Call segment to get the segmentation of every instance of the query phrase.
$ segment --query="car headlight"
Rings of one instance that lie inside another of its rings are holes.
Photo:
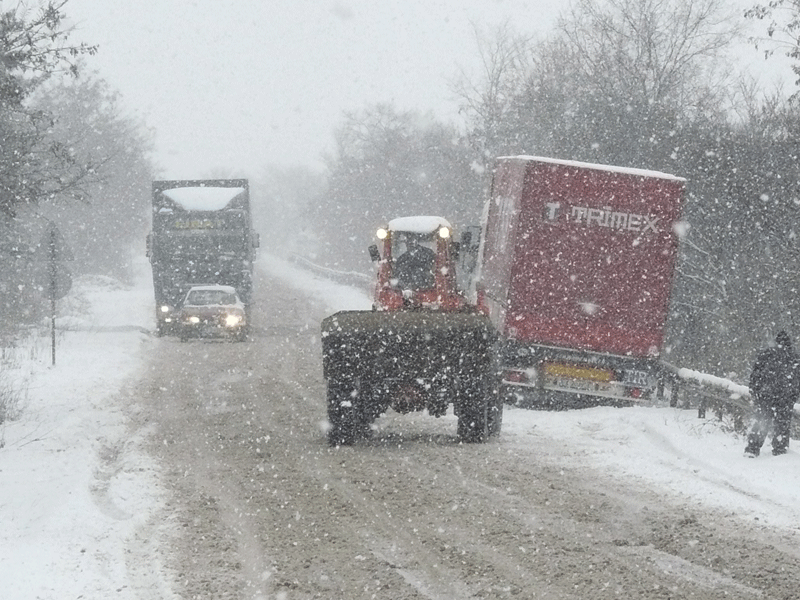
[[[242,322],[242,316],[237,314],[229,314],[225,316],[225,325],[228,327],[234,327],[238,325]]]

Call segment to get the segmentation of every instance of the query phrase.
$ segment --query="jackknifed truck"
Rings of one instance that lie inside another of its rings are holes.
[[[486,205],[474,290],[477,304],[485,306],[498,337],[495,352],[501,376],[500,392],[507,403],[554,408],[582,406],[595,402],[629,404],[650,400],[663,390],[665,364],[661,361],[681,227],[680,219],[685,179],[660,172],[529,156],[512,156],[496,158],[490,196]]]

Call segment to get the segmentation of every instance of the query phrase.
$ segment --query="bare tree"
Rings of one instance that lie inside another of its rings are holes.
[[[765,25],[764,35],[750,37],[751,41],[757,49],[763,49],[765,57],[770,57],[777,51],[781,51],[794,62],[791,68],[797,77],[796,84],[800,86],[800,0],[773,0],[765,4],[760,3],[745,11],[745,16],[751,19],[764,21]]]
[[[50,115],[43,111],[32,109],[25,102],[34,91],[54,75],[78,74],[80,56],[93,54],[97,48],[82,43],[73,44],[68,41],[72,30],[64,26],[63,8],[68,0],[51,0],[29,9],[26,3],[18,2],[14,8],[0,12],[0,212],[12,217],[16,205],[36,202],[46,196],[66,191],[88,174],[89,169],[77,163],[67,147],[55,140],[46,138],[46,133],[51,124]]]
[[[322,232],[322,253],[331,266],[341,266],[349,270],[368,269],[367,247],[377,225],[397,216],[419,214],[439,214],[451,220],[455,226],[478,222],[482,203],[481,170],[473,168],[473,154],[454,127],[436,121],[433,117],[410,111],[398,111],[392,105],[381,104],[348,114],[336,132],[337,154],[329,159],[330,176],[327,187],[309,213],[309,220],[318,223]]]
[[[59,193],[54,193],[39,202],[38,210],[58,225],[76,258],[72,268],[78,273],[98,273],[125,279],[131,276],[131,251],[144,252],[144,239],[149,226],[150,192],[154,168],[150,160],[152,145],[151,133],[141,121],[123,114],[118,95],[103,79],[83,75],[48,87],[35,95],[35,106],[51,115],[51,124],[44,140],[68,149],[72,160],[87,171],[84,177]]]
[[[602,3],[595,0],[578,0],[567,17],[561,19],[560,28],[569,41],[576,60],[587,79],[611,96],[627,95],[653,103],[684,100],[691,104],[700,77],[717,76],[715,68],[722,52],[740,32],[741,28],[732,18],[726,4],[720,0],[606,0]]]
[[[450,84],[451,89],[461,102],[460,112],[467,118],[470,140],[484,166],[505,147],[513,136],[513,131],[510,127],[515,121],[516,100],[524,89],[531,63],[532,38],[515,32],[507,21],[488,33],[473,25],[474,36],[476,40],[480,71],[475,77],[462,70]]]
[[[583,135],[593,146],[590,158],[628,165],[645,160],[652,166],[666,167],[675,150],[673,142],[675,132],[717,111],[724,102],[719,92],[725,88],[724,52],[739,33],[739,28],[722,0],[578,0],[571,11],[559,21],[559,28],[568,54],[564,57],[577,77],[575,87],[579,91],[576,111],[584,127]]]

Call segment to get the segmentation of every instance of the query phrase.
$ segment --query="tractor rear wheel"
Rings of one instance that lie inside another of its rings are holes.
[[[493,383],[488,404],[487,425],[487,431],[489,436],[497,435],[501,432],[504,404],[504,400],[501,394],[499,378],[495,378],[492,382]]]
[[[376,416],[371,415],[368,410],[371,400],[371,393],[369,387],[359,378],[343,378],[329,377],[327,390],[328,418],[330,426],[328,433],[328,440],[331,446],[351,445],[359,439],[368,437],[370,433],[370,425]]]
[[[328,379],[327,388],[327,399],[328,417],[330,428],[328,432],[328,440],[331,446],[352,445],[355,440],[356,424],[355,397],[355,386],[352,380],[340,379],[332,376]]]
[[[457,432],[460,440],[469,443],[480,443],[485,442],[489,434],[489,400],[488,387],[484,378],[479,376],[474,376],[467,378],[460,394],[458,412],[458,419]]]

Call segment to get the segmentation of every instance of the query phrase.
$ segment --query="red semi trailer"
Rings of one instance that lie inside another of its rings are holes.
[[[476,287],[480,303],[488,307],[491,320],[500,336],[498,353],[505,395],[518,402],[559,407],[583,405],[599,397],[627,403],[651,399],[661,388],[663,365],[660,361],[678,247],[684,179],[658,172],[527,156],[499,157],[494,165],[492,188],[485,212]]]

